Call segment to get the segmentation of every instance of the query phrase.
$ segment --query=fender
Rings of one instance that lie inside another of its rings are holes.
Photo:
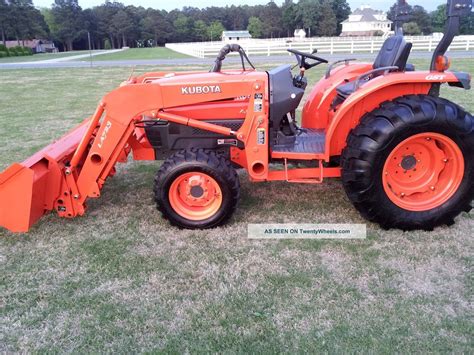
[[[450,86],[463,88],[467,90],[471,89],[471,77],[470,73],[453,71],[452,73],[458,78],[458,82],[449,82],[448,85]]]
[[[417,71],[415,72],[393,73],[386,75],[377,77],[365,83],[354,93],[346,99],[335,113],[328,126],[325,147],[325,153],[324,160],[329,161],[330,156],[340,155],[346,144],[346,139],[349,133],[359,122],[361,117],[366,113],[371,111],[376,108],[382,103],[404,95],[413,94],[428,94],[433,84],[450,83],[459,83],[459,78],[452,72],[441,72]]]
[[[329,116],[330,106],[336,94],[335,90],[337,86],[343,84],[345,80],[352,80],[371,69],[373,64],[371,63],[350,63],[350,65],[343,65],[335,67],[330,73],[329,77],[324,77],[318,81],[308,96],[303,108],[302,121],[302,127],[307,128],[323,129],[327,127]]]

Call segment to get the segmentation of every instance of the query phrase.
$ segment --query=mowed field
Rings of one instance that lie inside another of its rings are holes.
[[[11,63],[34,62],[54,59],[61,58],[70,57],[78,55],[88,54],[89,51],[82,50],[84,51],[75,51],[65,52],[51,53],[37,54],[28,56],[8,57],[0,58],[0,64],[5,63]]]
[[[164,47],[155,47],[151,48],[133,48],[113,53],[92,57],[92,61],[102,61],[125,60],[137,60],[160,59],[190,58],[189,56],[181,53],[176,52]],[[89,58],[85,58],[81,61],[89,61]]]
[[[116,352],[123,353],[153,351],[178,352],[355,352],[473,352],[473,247],[474,213],[459,215],[454,226],[437,228],[432,232],[385,231],[369,222],[367,240],[324,241],[308,240],[247,240],[247,223],[276,222],[313,223],[367,223],[349,203],[339,180],[328,180],[322,185],[300,185],[281,182],[250,184],[245,171],[240,171],[242,190],[240,206],[228,226],[207,231],[180,230],[169,226],[155,209],[152,194],[152,182],[161,162],[130,162],[119,166],[117,174],[105,184],[101,198],[89,201],[87,215],[71,220],[61,219],[53,214],[46,216],[27,234],[16,235],[0,228],[0,352]],[[84,68],[80,69],[0,70],[0,171],[15,161],[21,161],[93,113],[100,97],[130,75],[130,68]],[[444,87],[441,94],[474,112],[474,92]],[[474,73],[474,59],[456,59],[451,67]],[[324,73],[324,66],[307,71],[311,84]],[[428,61],[413,61],[419,69],[428,67]],[[163,69],[141,67],[134,72]]]
[[[104,61],[127,60],[167,59],[182,58],[190,58],[187,55],[173,51],[164,47],[156,47],[152,48],[134,48],[112,53],[103,54],[90,57],[89,56],[79,59],[74,60],[87,61]],[[0,64],[7,63],[13,63],[36,62],[54,59],[71,57],[81,55],[89,54],[89,51],[85,50],[76,51],[53,53],[37,54],[28,56],[8,57],[0,58]],[[92,51],[92,53],[99,52],[97,51]]]

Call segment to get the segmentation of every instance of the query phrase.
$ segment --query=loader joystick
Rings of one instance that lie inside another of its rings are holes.
[[[224,46],[223,46],[219,52],[216,58],[215,63],[213,67],[210,71],[211,72],[219,72],[221,71],[222,63],[226,57],[226,55],[232,52],[238,52],[240,55],[242,65],[242,69],[245,71],[246,70],[245,65],[244,59],[254,70],[255,68],[253,64],[252,64],[244,50],[240,45],[236,44],[228,44]]]

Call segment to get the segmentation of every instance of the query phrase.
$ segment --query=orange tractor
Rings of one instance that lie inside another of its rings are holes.
[[[14,232],[25,232],[44,214],[53,210],[61,217],[71,218],[86,213],[86,199],[99,197],[106,180],[115,173],[116,163],[126,161],[131,152],[135,160],[164,160],[156,176],[154,190],[157,207],[171,224],[185,228],[212,228],[223,224],[232,216],[239,199],[239,179],[235,168],[245,168],[251,181],[283,181],[299,183],[322,183],[325,178],[340,177],[349,198],[364,217],[386,228],[415,229],[430,229],[443,224],[450,225],[461,211],[469,211],[474,194],[474,118],[461,107],[438,96],[441,83],[469,90],[471,77],[467,73],[448,71],[449,61],[445,54],[459,28],[459,18],[471,12],[472,0],[449,0],[447,9],[448,21],[445,33],[434,52],[429,71],[417,71],[407,62],[412,45],[406,41],[399,30],[385,41],[373,63],[361,63],[345,60],[330,63],[324,76],[314,87],[303,108],[301,124],[297,124],[295,114],[307,86],[305,71],[328,61],[315,55],[289,49],[297,58],[299,70],[294,76],[288,64],[266,72],[256,71],[240,45],[227,45],[222,48],[210,72],[153,72],[131,78],[104,97],[93,115],[66,135],[23,162],[13,164],[0,175],[0,225]],[[243,64],[241,70],[221,70],[222,63],[229,52],[239,53]],[[399,22],[406,15],[400,5]]]

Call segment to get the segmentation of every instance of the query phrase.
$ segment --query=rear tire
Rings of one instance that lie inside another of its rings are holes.
[[[202,229],[213,228],[225,224],[235,211],[240,195],[240,185],[238,175],[227,158],[213,151],[201,149],[191,149],[178,151],[164,161],[155,178],[154,192],[157,208],[170,223],[181,228],[196,229]]]
[[[443,224],[450,225],[454,223],[454,218],[463,211],[469,212],[474,194],[474,117],[457,105],[445,99],[422,95],[411,95],[398,98],[393,101],[383,103],[380,107],[365,115],[358,126],[349,134],[342,158],[342,180],[347,195],[358,211],[368,220],[379,223],[383,228],[399,228],[405,230],[421,229],[428,230]]]

